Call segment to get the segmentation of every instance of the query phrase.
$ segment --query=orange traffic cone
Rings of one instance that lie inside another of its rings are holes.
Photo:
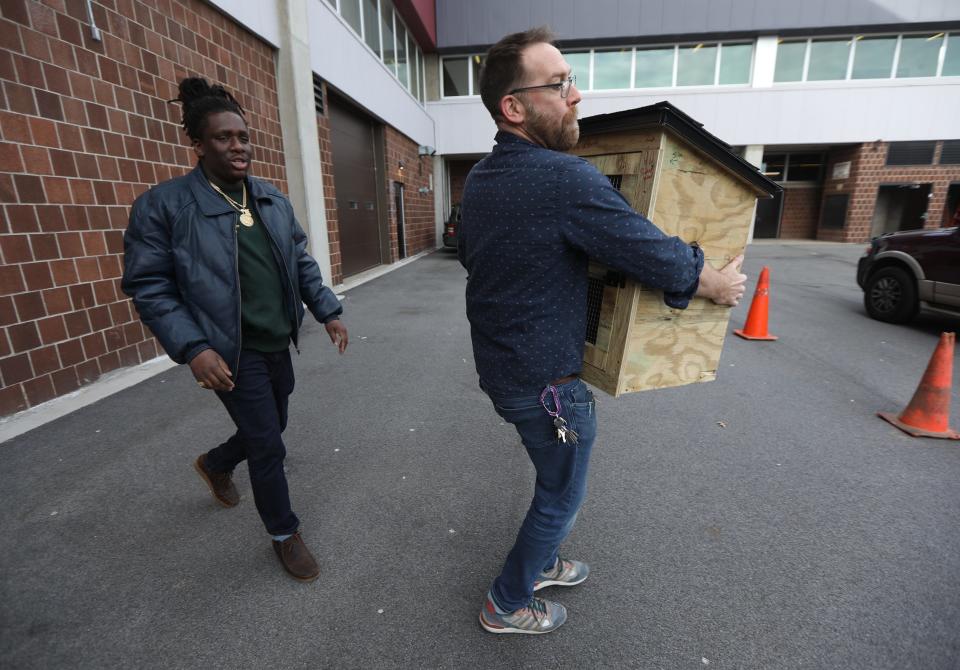
[[[879,412],[880,417],[914,437],[931,437],[960,440],[960,434],[949,428],[949,409],[952,381],[953,356],[955,333],[942,333],[938,345],[933,354],[918,387],[906,409],[897,417],[889,413]]]
[[[762,269],[744,328],[735,330],[735,334],[743,338],[751,340],[777,340],[777,336],[770,335],[767,330],[769,291],[769,268],[765,265]]]

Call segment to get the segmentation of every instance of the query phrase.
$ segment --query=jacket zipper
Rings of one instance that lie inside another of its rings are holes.
[[[238,246],[239,214],[234,225],[234,242],[235,262],[234,266],[238,298],[237,301],[237,332],[240,337],[240,341],[241,347],[238,347],[234,369],[234,384],[237,383],[239,368],[240,353],[242,345],[242,292],[239,271],[239,255]]]
[[[276,250],[280,263],[281,269],[288,283],[290,289],[291,307],[293,311],[291,324],[293,328],[293,334],[292,339],[295,349],[299,356],[301,353],[298,344],[298,340],[297,307],[296,305],[297,295],[287,268],[285,259],[282,252],[265,222],[263,224],[269,240]],[[262,215],[260,220],[263,221]],[[260,214],[258,209],[258,216]]]

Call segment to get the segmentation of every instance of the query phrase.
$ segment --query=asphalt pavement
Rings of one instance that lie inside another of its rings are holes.
[[[942,670],[960,668],[960,442],[911,439],[874,415],[879,410],[900,411],[909,400],[943,330],[957,330],[958,320],[927,316],[901,327],[867,319],[853,272],[863,245],[756,243],[746,253],[751,292],[762,264],[771,267],[769,327],[777,342],[750,342],[728,335],[717,382],[611,398],[597,391],[600,426],[588,497],[564,554],[591,563],[591,578],[579,587],[544,591],[569,607],[567,625],[548,636],[494,636],[481,630],[476,619],[485,592],[510,546],[532,492],[532,469],[511,427],[503,425],[477,386],[463,304],[464,272],[451,252],[439,251],[346,293],[344,302],[351,341],[347,354],[338,357],[320,325],[308,325],[294,361],[298,378],[285,439],[292,500],[323,573],[313,585],[294,582],[283,573],[255,512],[246,471],[236,473],[242,503],[234,510],[217,507],[192,468],[192,459],[230,434],[232,424],[213,394],[200,390],[181,366],[0,445],[0,663],[5,668],[710,668],[846,668]],[[730,328],[742,327],[750,300],[733,311]],[[960,394],[953,389],[952,427],[960,427]]]

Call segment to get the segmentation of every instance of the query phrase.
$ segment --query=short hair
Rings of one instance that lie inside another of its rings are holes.
[[[500,101],[509,91],[523,84],[525,73],[522,61],[523,50],[537,43],[554,44],[555,36],[548,27],[543,26],[505,36],[490,48],[486,53],[480,75],[480,92],[482,101],[494,120],[502,118],[499,106]]]
[[[237,114],[246,121],[244,110],[234,96],[222,86],[218,84],[211,85],[207,80],[201,77],[188,77],[180,81],[178,97],[168,102],[178,102],[182,104],[183,110],[181,123],[188,137],[192,140],[201,140],[207,123],[207,118],[211,113],[232,112]]]

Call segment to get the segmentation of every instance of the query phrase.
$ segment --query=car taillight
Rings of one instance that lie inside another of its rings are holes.
[[[453,234],[455,229],[456,228],[452,225],[447,225],[445,230],[447,234]]]

